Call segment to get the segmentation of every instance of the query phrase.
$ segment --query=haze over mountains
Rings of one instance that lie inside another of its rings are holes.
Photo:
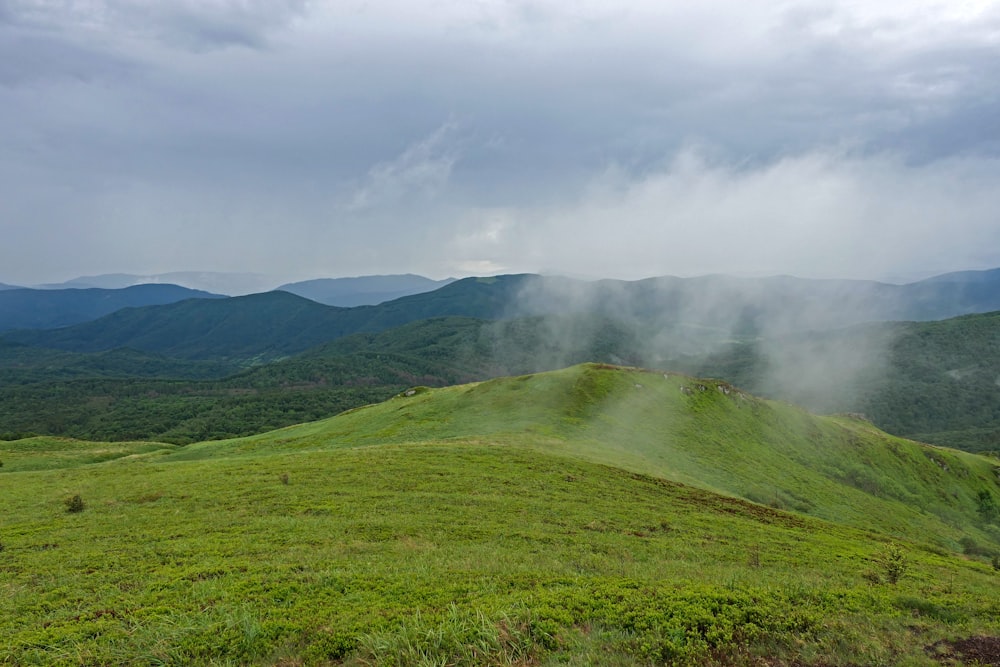
[[[85,288],[119,289],[144,284],[173,284],[192,289],[233,296],[262,292],[273,289],[275,282],[273,278],[256,273],[207,272],[182,271],[147,275],[117,273],[83,276],[59,283],[49,283],[33,286],[39,289],[62,289]]]
[[[281,290],[231,298],[193,298],[181,288],[154,285],[108,292],[115,297],[168,293],[175,303],[125,308],[73,326],[8,332],[0,337],[0,414],[9,432],[65,434],[99,438],[156,437],[178,442],[250,433],[322,416],[385,397],[416,383],[438,386],[508,374],[530,373],[588,361],[661,368],[726,379],[760,395],[792,401],[821,413],[855,410],[896,433],[979,451],[1000,446],[1000,353],[991,342],[996,318],[985,315],[941,322],[877,324],[886,320],[919,320],[998,309],[997,271],[948,275],[903,286],[872,282],[712,276],[688,279],[666,277],[635,281],[589,281],[527,274],[456,280],[438,289],[370,306],[335,308]],[[21,322],[51,320],[54,304],[86,302],[101,290],[0,291],[0,298],[40,299],[21,313]],[[94,315],[81,307],[55,309],[79,318]],[[342,290],[367,286],[355,279],[332,284]],[[107,408],[94,414],[87,406],[100,397]],[[374,277],[368,286],[383,286],[395,277]],[[107,298],[87,307],[109,307]],[[162,416],[148,421],[138,416],[148,413]]]
[[[275,289],[288,292],[328,305],[346,307],[365,305],[374,305],[406,296],[432,291],[456,281],[452,278],[436,281],[424,277],[411,274],[318,279],[285,284]]]
[[[372,305],[404,296],[433,290],[452,282],[452,278],[437,281],[413,274],[381,275],[335,278],[322,278],[277,285],[277,279],[258,273],[203,272],[185,271],[146,275],[119,273],[84,276],[57,283],[48,283],[30,286],[35,289],[55,290],[88,288],[117,289],[146,284],[172,284],[196,290],[231,296],[240,296],[274,290],[287,291],[328,305],[343,306]],[[13,287],[0,284],[0,289]]]
[[[9,340],[76,351],[94,351],[125,347],[194,359],[227,353],[230,359],[274,358],[301,351],[323,341],[358,332],[382,330],[428,317],[461,316],[489,319],[552,314],[589,313],[627,321],[647,337],[647,358],[659,346],[664,358],[705,351],[734,337],[775,336],[810,330],[828,330],[871,321],[942,319],[959,315],[1000,310],[1000,271],[939,277],[905,285],[861,281],[799,279],[790,277],[744,278],[713,276],[686,279],[666,277],[634,281],[588,281],[528,274],[459,280],[435,289],[371,306],[336,308],[278,292],[202,302],[168,303],[182,299],[186,293],[176,289],[158,305],[117,314],[110,302],[103,311],[105,318],[56,331],[9,335]],[[68,305],[100,294],[74,291],[36,292],[18,290],[0,293],[10,306],[0,313],[0,329],[71,325],[69,314],[60,320],[46,319],[48,300],[58,299],[79,323],[87,317],[85,308]],[[296,289],[329,299],[357,300],[370,297],[388,284],[401,285],[395,277],[374,277],[339,282],[316,281],[292,285]],[[406,278],[411,290],[431,286],[433,281]],[[154,291],[131,288],[130,295]]]

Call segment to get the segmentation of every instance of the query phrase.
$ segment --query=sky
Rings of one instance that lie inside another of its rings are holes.
[[[111,272],[226,271],[271,274],[276,280],[414,272],[434,278],[524,272],[632,279],[660,275],[790,275],[907,281],[949,271],[1000,267],[1000,1],[666,1],[338,0],[0,0],[0,283],[33,284]]]

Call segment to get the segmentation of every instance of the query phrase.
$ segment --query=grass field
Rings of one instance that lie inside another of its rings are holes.
[[[147,443],[116,445],[55,440],[0,442],[0,661],[9,664],[649,665],[653,664],[920,665],[961,658],[961,639],[1000,636],[1000,575],[989,562],[999,534],[986,499],[998,496],[996,461],[893,439],[853,419],[817,419],[788,406],[760,401],[719,383],[587,365],[547,374],[416,393],[330,419],[245,439],[175,447]],[[66,501],[79,494],[83,511],[68,512]]]

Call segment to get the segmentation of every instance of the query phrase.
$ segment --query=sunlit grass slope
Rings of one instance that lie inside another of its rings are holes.
[[[0,663],[15,664],[634,665],[672,664],[823,665],[933,664],[941,640],[1000,634],[1000,576],[982,555],[966,556],[941,547],[965,535],[987,550],[992,529],[970,504],[973,492],[996,490],[989,461],[891,439],[858,422],[816,419],[784,405],[761,402],[718,383],[587,365],[554,373],[414,394],[327,420],[248,439],[171,448],[152,444],[149,451],[94,464],[86,457],[48,469],[0,469]],[[786,497],[793,482],[813,515],[848,516],[840,523],[734,498],[741,475],[762,486],[770,473]],[[890,480],[927,502],[926,514],[880,491],[870,494],[829,472],[851,452],[869,464],[874,480]],[[836,502],[869,503],[873,515],[867,524]],[[79,493],[85,509],[69,513],[64,500]],[[893,553],[904,557],[901,577],[893,585]],[[30,443],[0,443],[3,458]],[[934,504],[936,483],[951,499]],[[948,475],[917,483],[908,474],[937,475]],[[67,442],[52,455],[87,445]],[[784,461],[789,479],[775,473]]]
[[[244,439],[188,446],[175,455],[186,458],[246,455],[267,451],[297,451],[440,439],[475,438],[489,445],[516,444],[608,464],[848,524],[929,541],[955,551],[963,537],[1000,544],[995,515],[989,514],[989,503],[1000,504],[999,466],[995,460],[942,448],[932,447],[887,435],[866,422],[843,417],[819,417],[790,405],[757,399],[721,381],[698,380],[676,375],[587,364],[559,371],[433,390],[424,390],[328,419]]]

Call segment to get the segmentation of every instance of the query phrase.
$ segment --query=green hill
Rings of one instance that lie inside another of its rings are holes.
[[[170,449],[160,444],[100,464],[78,454],[89,445],[67,441],[0,442],[4,503],[0,504],[0,637],[0,662],[20,664],[247,664],[370,665],[935,664],[993,646],[1000,635],[1000,577],[987,562],[997,545],[995,461],[895,439],[853,420],[815,417],[789,406],[755,399],[726,386],[673,375],[586,364],[555,372],[435,390],[420,389],[334,418],[249,438]],[[759,492],[786,511],[740,498]],[[16,458],[33,449],[36,463]]]
[[[980,492],[1000,503],[1000,467],[987,459],[947,449],[934,448],[886,435],[866,422],[844,417],[818,417],[791,405],[757,399],[724,382],[692,379],[684,376],[586,363],[559,371],[416,392],[324,420],[243,439],[190,445],[176,455],[185,458],[240,455],[272,447],[276,441],[286,450],[471,438],[513,443],[582,458],[836,521],[917,538],[930,535],[939,546],[955,549],[963,536],[1000,542],[980,519]]]

